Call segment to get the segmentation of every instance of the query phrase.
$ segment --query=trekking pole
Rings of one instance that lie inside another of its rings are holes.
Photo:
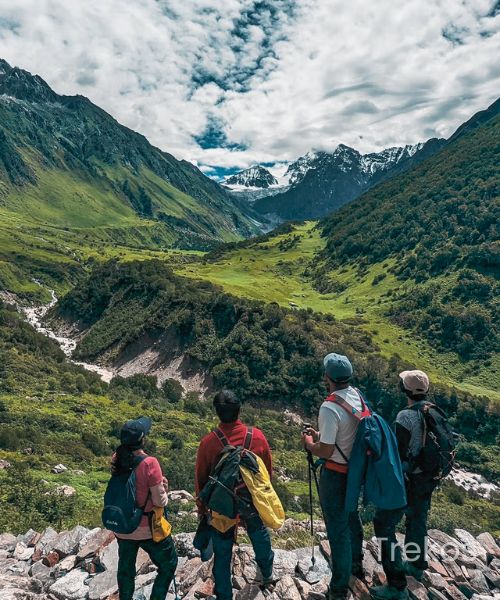
[[[181,600],[178,593],[178,588],[176,578],[174,574],[173,580],[173,584],[174,590],[175,600]]]
[[[311,560],[312,568],[314,568],[316,562],[315,553],[315,536],[314,525],[313,502],[313,486],[312,488],[313,472],[318,492],[319,495],[319,487],[314,466],[314,460],[311,452],[306,449],[307,460],[308,464],[308,476],[309,498],[310,524],[310,531],[312,542],[312,547]],[[309,423],[303,423],[303,432],[306,432],[311,427]]]
[[[308,451],[308,473],[309,495],[310,523],[310,530],[312,541],[312,553],[311,558],[312,568],[315,564],[315,537],[314,526],[313,503],[312,473],[313,469],[311,464],[312,454]]]

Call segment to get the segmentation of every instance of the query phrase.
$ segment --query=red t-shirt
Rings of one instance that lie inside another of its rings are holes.
[[[139,464],[136,470],[136,501],[138,506],[142,508],[145,504],[145,512],[150,512],[154,505],[150,496],[148,497],[150,488],[160,485],[163,479],[163,476],[159,462],[155,457],[149,456]],[[143,516],[140,526],[149,526],[148,516]]]
[[[202,439],[199,446],[197,454],[195,473],[195,485],[196,495],[198,495],[201,489],[205,486],[223,448],[222,444],[214,432],[211,432]],[[262,459],[271,477],[272,475],[272,459],[270,447],[265,436],[259,429],[254,427],[250,450]],[[218,427],[224,434],[232,446],[243,446],[248,427],[239,420],[229,424],[220,423]]]

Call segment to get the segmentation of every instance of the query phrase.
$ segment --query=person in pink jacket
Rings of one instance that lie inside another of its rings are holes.
[[[132,472],[135,467],[136,479],[136,502],[145,512],[137,529],[129,534],[117,534],[119,559],[118,564],[119,600],[132,600],[135,587],[136,559],[140,547],[148,554],[158,570],[151,594],[150,600],[165,600],[176,569],[178,560],[171,534],[160,542],[153,542],[148,516],[154,507],[165,507],[168,502],[168,481],[163,475],[159,462],[155,457],[147,455],[144,450],[145,440],[151,429],[151,419],[143,417],[125,422],[120,433],[121,444],[114,453],[112,460],[112,473],[118,475]]]

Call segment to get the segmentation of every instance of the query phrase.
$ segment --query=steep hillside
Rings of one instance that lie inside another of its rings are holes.
[[[3,221],[11,215],[18,216],[27,224],[65,228],[79,228],[92,233],[103,228],[117,228],[122,231],[117,236],[127,238],[127,229],[147,226],[155,228],[156,246],[207,247],[216,242],[238,239],[257,232],[256,225],[238,202],[190,163],[178,160],[154,147],[142,136],[121,125],[108,114],[82,96],[62,96],[57,94],[39,77],[0,61],[0,209]],[[137,237],[131,232],[131,245],[138,245]]]
[[[363,155],[353,148],[340,144],[333,153],[321,152],[309,153],[291,165],[287,173],[291,186],[288,190],[276,195],[259,199],[255,204],[256,210],[264,214],[273,214],[284,220],[295,220],[320,218],[358,197],[367,190],[384,180],[412,168],[426,158],[439,150],[444,145],[444,140],[433,139],[425,143],[411,146],[389,148],[381,152]]]
[[[360,277],[373,265],[391,262],[391,267],[385,272],[394,274],[402,286],[390,314],[393,321],[415,332],[441,350],[457,352],[462,358],[489,363],[491,354],[499,349],[499,295],[500,253],[498,225],[500,221],[500,129],[499,102],[497,101],[472,128],[468,126],[439,153],[415,169],[379,186],[325,221],[322,230],[327,243],[323,254],[324,264],[317,268],[317,273],[348,268],[356,269]]]

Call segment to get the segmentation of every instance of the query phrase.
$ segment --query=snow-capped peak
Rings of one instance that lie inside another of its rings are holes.
[[[228,187],[233,188],[237,187],[265,189],[278,184],[277,179],[266,169],[259,165],[257,165],[228,177],[224,180],[223,184]]]

